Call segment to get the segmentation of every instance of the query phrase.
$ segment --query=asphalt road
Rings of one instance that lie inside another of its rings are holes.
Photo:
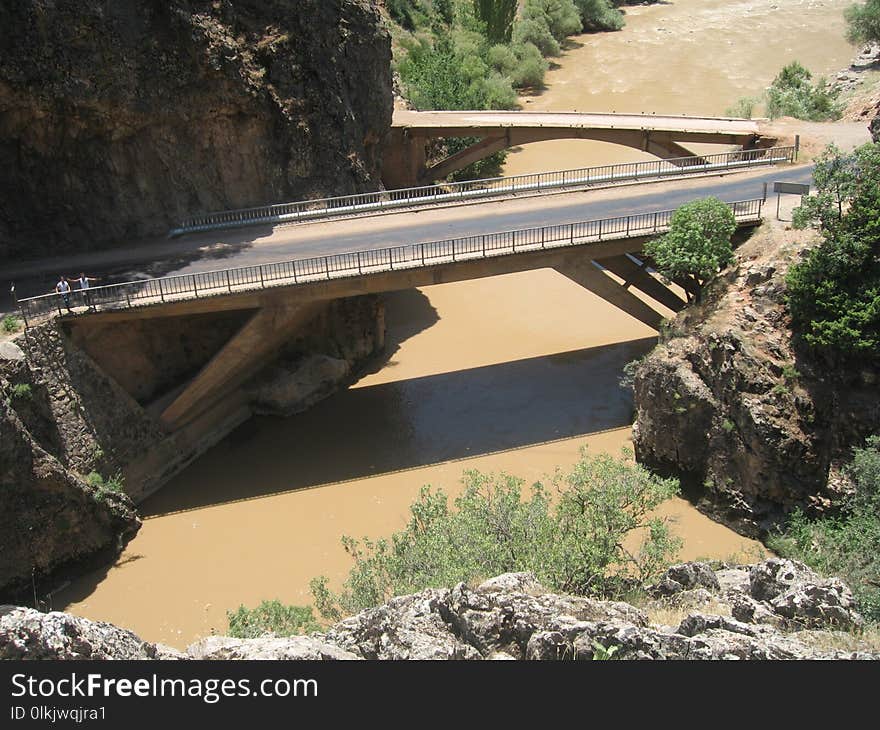
[[[811,183],[811,165],[720,177],[713,177],[526,198],[335,221],[211,232],[169,240],[160,240],[81,255],[4,265],[0,277],[0,296],[9,290],[9,283],[14,280],[19,298],[50,292],[59,273],[72,277],[84,269],[88,275],[101,277],[101,284],[174,274],[184,274],[452,238],[464,236],[567,223],[675,208],[685,202],[711,195],[728,202],[760,197],[764,181],[771,190],[773,181]],[[767,216],[775,211],[772,193],[768,193]]]

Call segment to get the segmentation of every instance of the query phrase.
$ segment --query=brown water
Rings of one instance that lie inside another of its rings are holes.
[[[626,7],[626,25],[622,32],[580,35],[572,39],[573,46],[545,76],[546,92],[521,100],[523,109],[534,111],[557,111],[655,113],[720,116],[741,97],[758,97],[785,64],[797,59],[818,76],[831,74],[847,66],[855,51],[844,39],[843,11],[852,0],[676,0],[672,3]],[[511,175],[654,158],[633,149],[601,142],[560,140],[527,145],[509,155],[504,174]],[[693,150],[699,152],[711,149],[705,146]]]
[[[350,565],[339,536],[385,536],[404,525],[409,505],[425,483],[456,494],[463,470],[505,471],[533,481],[574,462],[581,447],[616,453],[631,440],[632,403],[616,382],[623,365],[651,348],[656,333],[551,270],[545,270],[402,292],[388,299],[389,361],[378,370],[302,415],[291,419],[256,418],[236,431],[142,506],[147,518],[141,531],[115,566],[78,581],[54,597],[54,607],[132,628],[144,638],[182,647],[202,635],[226,630],[225,610],[275,597],[288,603],[308,603],[308,580],[322,572],[338,585]],[[786,61],[796,57],[819,74],[844,66],[852,52],[842,39],[841,9],[850,2],[778,0],[769,3],[680,0],[674,4],[631,8],[625,32],[580,37],[583,46],[569,52],[548,79],[549,90],[524,108],[675,112],[717,114],[741,95],[757,93]],[[662,508],[686,541],[681,558],[754,556],[761,547],[702,516],[678,498]],[[508,173],[596,164],[640,155],[626,148],[573,141],[535,144],[511,156]]]

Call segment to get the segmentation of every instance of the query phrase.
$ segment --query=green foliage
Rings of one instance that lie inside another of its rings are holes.
[[[10,334],[19,331],[21,324],[20,319],[14,315],[9,314],[4,316],[0,322],[0,329],[5,333]]]
[[[583,31],[613,31],[620,30],[625,24],[623,14],[608,0],[573,0],[580,16]]]
[[[584,594],[616,595],[632,582],[653,576],[673,557],[681,542],[671,534],[665,521],[649,514],[656,506],[678,492],[677,480],[657,478],[639,465],[607,455],[589,457],[584,451],[569,475],[556,474],[552,482],[556,499],[552,502],[544,486],[537,482],[524,496],[522,480],[506,475],[485,475],[473,470],[464,473],[464,491],[450,510],[445,493],[425,486],[411,508],[411,516],[406,528],[389,539],[359,541],[345,536],[342,544],[355,562],[339,595],[329,590],[325,577],[316,578],[311,584],[316,607],[326,618],[335,619],[388,600],[392,596],[482,579],[509,571],[533,571],[548,588]],[[641,537],[641,547],[635,552],[629,552],[623,543],[633,536]]]
[[[593,660],[612,660],[615,653],[619,650],[619,646],[606,647],[599,642],[594,640],[592,643],[593,653]]]
[[[767,113],[772,118],[787,116],[813,121],[829,121],[837,119],[841,116],[842,108],[837,101],[837,94],[831,90],[825,79],[820,79],[814,86],[811,82],[812,73],[797,61],[793,61],[781,70],[767,91]]]
[[[95,498],[99,501],[105,501],[109,493],[120,494],[125,494],[124,484],[124,480],[120,472],[106,479],[98,472],[92,470],[85,478],[86,483],[93,487],[97,488]]]
[[[270,635],[270,636],[285,637],[313,633],[321,630],[321,626],[316,620],[311,607],[285,605],[277,600],[263,601],[255,608],[249,609],[242,605],[235,611],[227,611],[229,636],[247,639]]]
[[[803,261],[791,267],[787,276],[787,300],[795,329],[808,346],[830,359],[873,359],[880,355],[880,263],[877,253],[880,248],[880,144],[866,144],[847,156],[831,145],[815,163],[814,177],[817,194],[806,197],[794,216],[795,227],[816,226],[824,235],[823,241],[807,253]]]
[[[473,0],[476,15],[486,26],[486,33],[488,40],[492,43],[509,43],[511,39],[513,23],[517,8],[517,0]]]
[[[722,423],[722,429],[728,434],[734,431],[736,427],[735,423],[729,419],[724,419]]]
[[[9,394],[11,399],[15,400],[19,399],[26,400],[31,400],[33,396],[31,385],[27,383],[21,383],[11,386]]]
[[[572,0],[525,0],[520,18],[514,32],[514,38],[521,43],[532,42],[544,56],[555,56],[560,54],[560,43],[568,36],[580,31],[582,27],[579,13]]]
[[[706,282],[717,274],[719,270],[734,261],[731,238],[736,228],[735,218],[731,208],[713,196],[682,205],[672,215],[669,232],[645,244],[645,252],[654,262],[658,271],[670,280],[689,280],[695,284],[698,293]]]
[[[847,24],[847,39],[853,43],[859,43],[880,42],[880,0],[868,0],[863,4],[855,4],[846,9],[844,14]]]
[[[778,554],[800,560],[823,574],[838,576],[845,580],[852,589],[860,611],[871,621],[880,623],[880,437],[869,438],[865,447],[854,451],[854,459],[847,471],[855,486],[855,494],[844,507],[843,513],[839,516],[812,520],[799,511],[792,515],[785,530],[773,536],[767,545]]]
[[[741,97],[732,107],[725,109],[725,115],[729,117],[742,118],[750,119],[753,116],[755,107],[759,100],[752,97]]]

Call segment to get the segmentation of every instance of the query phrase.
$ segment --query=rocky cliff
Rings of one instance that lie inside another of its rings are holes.
[[[58,570],[97,556],[112,559],[138,531],[140,522],[129,498],[124,494],[84,481],[76,465],[87,470],[86,459],[92,464],[106,463],[104,455],[95,451],[70,453],[68,449],[78,438],[89,439],[89,428],[79,430],[80,422],[58,423],[52,414],[52,402],[66,401],[73,410],[79,401],[69,400],[65,394],[51,394],[45,384],[38,381],[24,359],[24,354],[15,344],[5,343],[0,355],[0,543],[0,595],[10,598],[15,594],[37,592],[42,579]]]
[[[638,365],[634,382],[634,395],[637,413],[633,439],[638,460],[681,477],[700,508],[746,534],[759,537],[795,506],[817,513],[832,509],[849,487],[838,471],[867,436],[880,430],[880,399],[876,390],[880,372],[869,369],[847,372],[831,368],[795,347],[784,301],[786,274],[791,263],[814,241],[814,233],[787,230],[784,224],[770,220],[737,251],[737,262],[715,283],[703,305],[686,309],[674,320],[659,346]]]
[[[0,4],[0,206],[0,259],[75,250],[164,232],[189,213],[379,188],[382,145],[390,124],[392,105],[389,37],[371,0],[23,0]]]
[[[607,658],[622,659],[878,659],[877,647],[845,631],[861,627],[848,587],[836,579],[821,579],[800,563],[775,559],[751,566],[688,564],[673,566],[651,590],[656,597],[641,608],[625,603],[554,594],[541,587],[529,573],[505,574],[473,588],[460,584],[451,589],[431,589],[398,598],[339,622],[325,633],[308,636],[243,639],[212,636],[195,643],[183,652],[145,642],[125,629],[60,613],[43,614],[26,608],[0,607],[0,659],[157,659],[392,660],[511,659],[554,660]]]

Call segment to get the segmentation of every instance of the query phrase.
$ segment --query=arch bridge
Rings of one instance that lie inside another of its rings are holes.
[[[667,159],[681,158],[694,155],[682,145],[689,143],[729,145],[748,149],[771,146],[776,139],[763,137],[757,121],[748,119],[639,114],[501,111],[425,111],[394,110],[390,140],[383,164],[383,178],[387,187],[405,187],[432,182],[500,150],[535,142],[559,139],[586,139],[624,145]],[[433,165],[428,166],[426,149],[430,141],[445,137],[475,137],[479,140],[467,148]]]

